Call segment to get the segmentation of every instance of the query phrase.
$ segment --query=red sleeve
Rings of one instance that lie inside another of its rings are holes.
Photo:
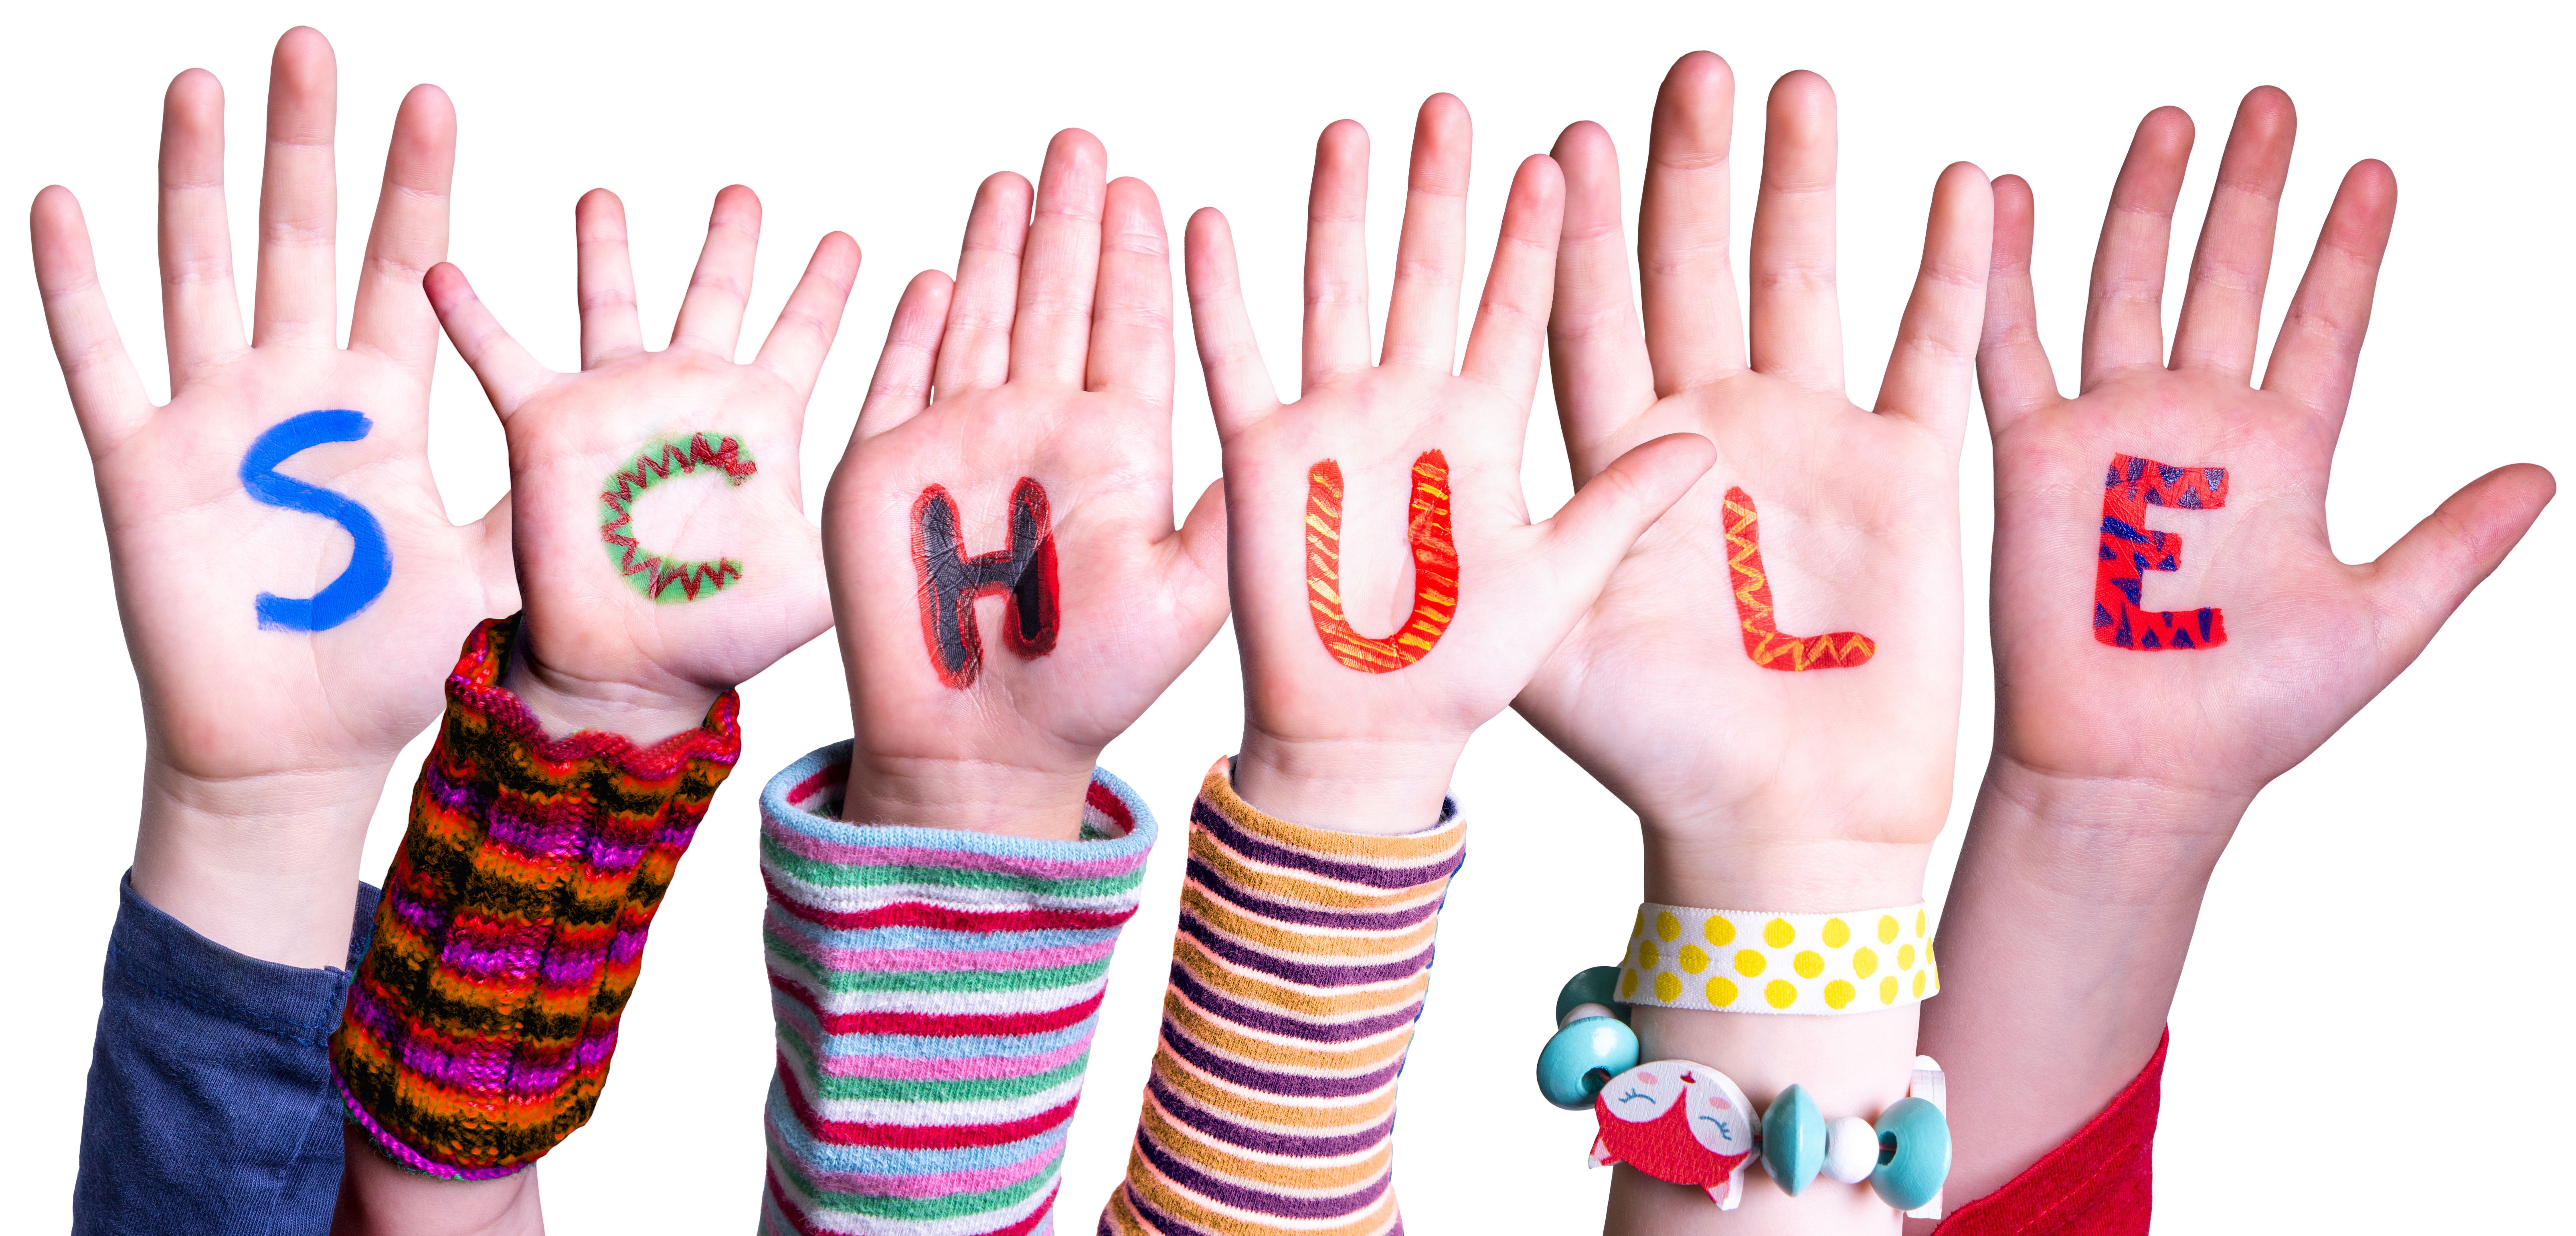
[[[2143,1069],[2090,1123],[2004,1186],[1955,1210],[1935,1229],[1934,1236],[2145,1236],[2152,1206],[2152,1143],[2160,1105],[2160,1086],[2169,1030]]]

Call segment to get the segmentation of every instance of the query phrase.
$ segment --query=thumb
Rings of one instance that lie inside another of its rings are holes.
[[[1626,452],[1582,486],[1558,513],[1543,525],[1551,544],[1551,554],[1566,579],[1581,586],[1586,596],[1598,591],[1635,541],[1715,463],[1715,448],[1709,440],[1692,433],[1675,433],[1649,441]]]
[[[2382,651],[2398,657],[2390,675],[2410,664],[2472,590],[2487,578],[2526,533],[2555,492],[2554,478],[2547,470],[2532,464],[2514,464],[2492,471],[2459,490],[2366,568],[2373,575],[2367,591],[2384,629],[2395,633],[2393,644]]]
[[[1203,647],[1223,624],[1231,607],[1228,580],[1227,521],[1224,482],[1221,477],[1207,487],[1166,547],[1169,551],[1168,578],[1173,610],[1182,623],[1181,640],[1192,648]]]

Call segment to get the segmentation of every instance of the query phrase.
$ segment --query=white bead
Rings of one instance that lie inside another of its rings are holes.
[[[1847,1184],[1856,1184],[1867,1180],[1876,1166],[1879,1148],[1877,1137],[1870,1123],[1859,1118],[1846,1116],[1829,1121],[1826,1130],[1825,1158],[1822,1173],[1830,1179]]]
[[[1582,1019],[1590,1017],[1609,1017],[1618,1020],[1618,1014],[1608,1006],[1592,1003],[1582,1003],[1570,1008],[1560,1022],[1560,1028]]]

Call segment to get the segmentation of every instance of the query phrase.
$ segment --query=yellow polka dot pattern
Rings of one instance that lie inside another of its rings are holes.
[[[1638,913],[1617,986],[1622,998],[1635,1003],[1704,1010],[1811,1015],[1844,1015],[1877,1011],[1919,1001],[1940,991],[1928,913],[1922,905],[1822,914],[1713,910],[1648,904]]]

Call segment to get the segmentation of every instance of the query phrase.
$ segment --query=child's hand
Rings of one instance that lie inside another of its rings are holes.
[[[1615,155],[1599,126],[1578,123],[1558,143],[1569,191],[1552,335],[1555,380],[1577,481],[1588,480],[1638,443],[1681,430],[1713,440],[1719,461],[1645,536],[1518,704],[1526,716],[1639,812],[1647,832],[1649,899],[1706,907],[1843,907],[1905,904],[1920,897],[1923,862],[1949,806],[1961,658],[1957,467],[1990,228],[1988,185],[1975,167],[1953,164],[1935,186],[1923,264],[1873,412],[1847,398],[1834,281],[1835,112],[1831,88],[1813,74],[1791,73],[1773,88],[1751,256],[1749,314],[1740,318],[1727,251],[1733,78],[1719,57],[1696,52],[1673,67],[1657,103],[1640,223],[1645,321],[1632,310]]]
[[[121,344],[100,289],[80,208],[59,186],[40,193],[31,212],[36,270],[53,336],[96,472],[124,625],[144,700],[147,747],[144,805],[132,881],[141,895],[211,938],[255,956],[300,966],[344,965],[359,846],[392,759],[440,710],[442,678],[476,620],[512,607],[505,503],[471,526],[450,524],[424,454],[437,328],[418,278],[445,250],[455,119],[436,87],[416,87],[399,111],[345,349],[335,325],[334,55],[320,33],[302,27],[281,38],[273,61],[254,312],[245,342],[233,278],[225,200],[221,87],[202,69],[181,73],[168,90],[161,161],[161,249],[172,402],[156,409]]]
[[[815,530],[803,518],[798,457],[804,411],[859,266],[858,246],[841,232],[825,236],[753,363],[733,363],[755,261],[761,209],[755,195],[737,185],[718,194],[704,249],[666,350],[643,349],[621,203],[604,189],[585,194],[576,211],[583,367],[577,373],[551,373],[507,335],[453,265],[431,270],[424,284],[451,339],[485,387],[504,424],[513,473],[515,555],[525,604],[522,641],[503,681],[556,730],[602,728],[644,743],[697,727],[714,699],[820,633],[830,622]]]
[[[1998,1188],[2094,1118],[2137,1074],[2160,1040],[2208,879],[2253,794],[2309,754],[2418,655],[2444,620],[2526,531],[2555,488],[2546,471],[2518,464],[2472,482],[2372,564],[2342,564],[2326,536],[2325,487],[2393,218],[2396,186],[2385,165],[2364,161],[2346,175],[2258,388],[2248,384],[2296,121],[2287,97],[2267,87],[2247,96],[2223,157],[2169,360],[2160,309],[2170,227],[2193,134],[2188,117],[2167,107],[2143,121],[2115,187],[2095,264],[2077,398],[2062,399],[2037,338],[2030,264],[2034,220],[2030,187],[2016,176],[1998,180],[1990,298],[1978,365],[1995,444],[1997,515],[1992,614],[1999,685],[1996,746],[1948,900],[1939,945],[1945,994],[1925,1010],[1921,1045],[1948,1069],[1957,1146],[1950,1196],[1972,1198]]]
[[[1420,112],[1383,356],[1371,364],[1364,225],[1368,139],[1357,123],[1337,122],[1320,139],[1310,211],[1301,399],[1281,405],[1252,341],[1226,221],[1211,209],[1191,220],[1187,259],[1194,320],[1224,450],[1232,590],[1245,671],[1248,713],[1234,783],[1245,800],[1278,817],[1354,831],[1413,832],[1435,822],[1456,758],[1470,734],[1518,695],[1643,530],[1707,467],[1707,444],[1684,433],[1645,443],[1602,466],[1555,518],[1532,525],[1520,489],[1521,450],[1543,344],[1564,191],[1556,163],[1533,155],[1512,184],[1490,273],[1461,371],[1453,373],[1470,147],[1468,114],[1456,98],[1438,94]]]
[[[2555,490],[2549,474],[2530,464],[2499,469],[2465,487],[2373,563],[2346,565],[2333,554],[2325,521],[2326,484],[2395,211],[2396,185],[2386,165],[2365,160],[2346,174],[2259,387],[2250,385],[2279,198],[2288,173],[2296,121],[2288,97],[2268,87],[2247,96],[2224,156],[2168,364],[2159,311],[2169,229],[2193,134],[2188,116],[2166,107],[2144,120],[2119,177],[2093,274],[2078,397],[2061,398],[2037,337],[2030,269],[2033,217],[2030,187],[2016,177],[1998,181],[1993,287],[1979,368],[1994,434],[1998,499],[1993,619],[2001,688],[1994,775],[2109,784],[2236,805],[2307,756],[2419,654],[2446,618],[2517,542]]]
[[[843,818],[1070,838],[1079,825],[1094,762],[1203,649],[1225,618],[1223,511],[1213,485],[1174,531],[1170,447],[1173,348],[1170,263],[1160,207],[1149,187],[1131,178],[1104,185],[1106,152],[1091,134],[1069,129],[1052,141],[1033,201],[1026,179],[1002,172],[984,182],[969,218],[956,283],[933,271],[915,278],[899,305],[872,389],[825,501],[826,548],[856,734]]]

